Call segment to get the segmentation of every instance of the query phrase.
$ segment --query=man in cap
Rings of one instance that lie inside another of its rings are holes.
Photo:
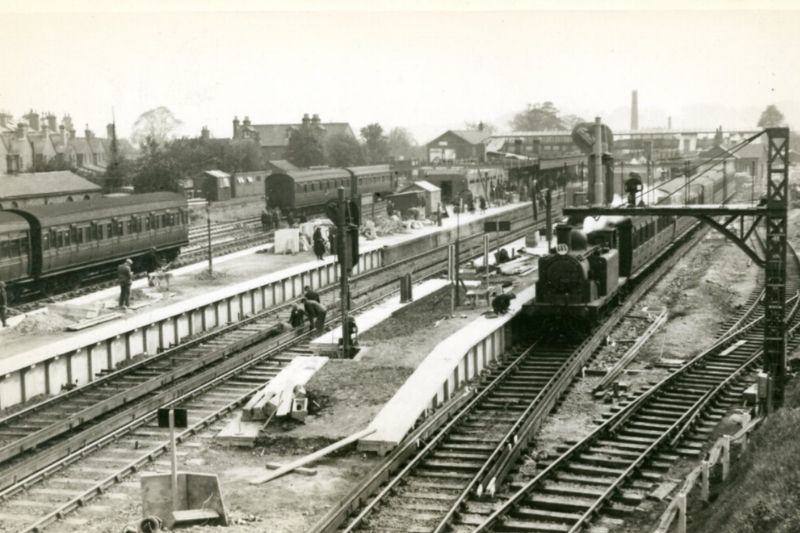
[[[133,273],[131,269],[132,261],[129,257],[118,268],[118,281],[120,286],[119,307],[130,307],[130,291]]]

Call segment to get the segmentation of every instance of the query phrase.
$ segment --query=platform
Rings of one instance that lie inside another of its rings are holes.
[[[390,317],[394,313],[412,302],[400,302],[400,296],[396,295],[360,313],[354,315],[358,329],[358,334],[363,333]],[[338,351],[339,344],[342,338],[342,329],[340,325],[330,331],[312,340],[310,346],[315,353],[323,355],[329,353]],[[449,284],[446,279],[431,279],[413,286],[413,300],[421,299]]]
[[[207,268],[204,262],[175,270],[169,292],[141,308],[125,312],[124,316],[77,332],[55,331],[20,335],[16,328],[0,329],[0,341],[4,346],[0,361],[0,410],[40,394],[57,394],[65,384],[85,385],[103,370],[116,367],[119,363],[144,354],[153,354],[188,337],[228,323],[301,296],[304,285],[320,288],[338,282],[338,270],[333,255],[315,261],[312,252],[289,255],[255,254],[265,246],[257,247],[214,259],[215,272],[224,271],[226,275],[223,279],[204,281],[195,276]],[[506,219],[526,221],[531,205],[522,203],[491,208],[484,214],[465,214],[460,217],[460,229],[456,228],[456,217],[445,219],[442,227],[431,225],[404,233],[361,242],[361,253],[356,273],[362,272],[415,255],[449,240],[458,232],[464,236],[482,229],[482,219]],[[115,306],[119,289],[113,288],[59,304]],[[133,303],[145,293],[135,291],[147,283],[140,279],[134,286]]]
[[[376,452],[384,454],[396,446],[425,414],[447,401],[470,380],[504,352],[511,342],[509,327],[512,319],[524,304],[532,300],[535,294],[535,287],[528,287],[518,292],[516,299],[512,300],[509,312],[495,318],[481,317],[475,320],[456,334],[439,343],[373,419],[368,428],[376,431],[370,435],[360,440],[358,446],[359,450]]]

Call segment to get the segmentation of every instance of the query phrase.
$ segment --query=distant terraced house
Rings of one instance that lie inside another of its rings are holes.
[[[87,127],[84,132],[84,137],[78,137],[70,115],[65,115],[59,125],[55,115],[49,113],[42,116],[32,110],[19,121],[15,121],[9,113],[0,113],[0,175],[8,175],[31,172],[71,169],[82,175],[90,177],[103,175],[111,158],[111,145],[114,135],[113,124],[107,125],[107,138],[98,137]],[[136,157],[136,150],[127,139],[117,139],[119,157],[131,159]]]

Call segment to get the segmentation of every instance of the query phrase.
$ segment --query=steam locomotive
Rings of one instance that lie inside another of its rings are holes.
[[[548,254],[539,258],[539,278],[536,284],[536,297],[527,312],[540,317],[569,317],[592,323],[615,301],[627,284],[651,264],[665,248],[684,235],[694,224],[692,217],[653,216],[649,217],[602,217],[598,220],[588,217],[584,220],[570,220],[556,226],[557,247]],[[699,177],[684,191],[683,179],[670,181],[658,186],[653,199],[655,204],[709,204],[722,203],[733,191],[733,185],[729,190],[721,171],[712,175]]]

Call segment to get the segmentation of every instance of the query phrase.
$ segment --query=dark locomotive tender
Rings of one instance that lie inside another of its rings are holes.
[[[170,261],[177,256],[181,247],[188,244],[188,206],[185,198],[177,193],[159,192],[112,198],[104,198],[80,202],[72,202],[0,211],[0,279],[7,282],[12,302],[22,290],[49,291],[65,284],[72,284],[85,278],[114,268],[119,261],[131,257],[137,269],[145,256],[155,247],[160,258]]]
[[[573,220],[556,227],[557,249],[539,259],[539,279],[536,284],[536,299],[527,311],[538,317],[573,317],[593,323],[617,297],[628,281],[635,277],[657,257],[664,248],[683,235],[693,224],[691,217],[613,217],[587,233],[582,232],[583,220]],[[684,180],[674,180],[658,186],[659,204],[679,203],[721,203],[726,192],[729,196],[734,190],[727,191],[721,173],[713,176],[697,178],[690,186],[686,195],[681,189]]]
[[[345,187],[349,194],[352,175],[358,180],[359,194],[380,197],[394,192],[396,185],[396,174],[389,165],[372,165],[342,168],[328,168],[293,170],[281,173],[273,173],[265,178],[265,189],[269,208],[280,208],[283,213],[290,211],[302,213],[322,212],[326,203],[337,198],[337,187]]]

